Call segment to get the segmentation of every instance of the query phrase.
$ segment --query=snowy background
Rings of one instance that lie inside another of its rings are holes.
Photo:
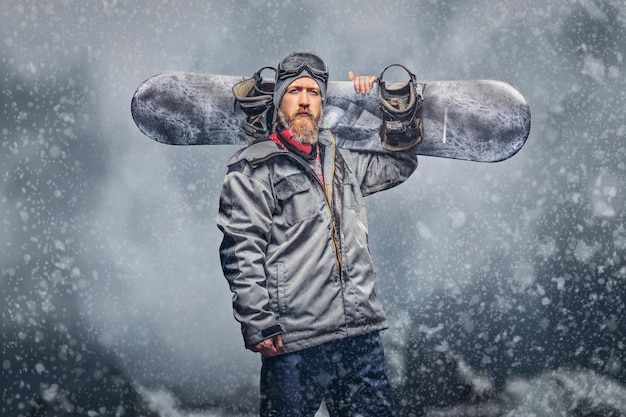
[[[513,83],[527,96],[534,119],[528,144],[509,161],[491,165],[421,157],[419,170],[401,187],[369,198],[370,240],[378,271],[378,289],[393,327],[384,336],[401,414],[439,416],[626,415],[626,63],[626,6],[622,0],[571,1],[561,0],[251,1],[15,0],[0,3],[0,244],[2,307],[2,416],[103,415],[224,416],[256,413],[259,357],[244,350],[238,326],[231,315],[230,294],[220,269],[217,250],[221,236],[215,226],[219,188],[232,147],[173,148],[150,141],[134,125],[129,112],[131,96],[142,81],[156,73],[173,70],[249,76],[262,65],[274,65],[292,50],[315,50],[329,63],[332,80],[346,80],[348,71],[378,75],[387,63],[404,63],[422,80],[495,78]]]

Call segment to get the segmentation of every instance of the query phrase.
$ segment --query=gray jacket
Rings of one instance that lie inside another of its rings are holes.
[[[417,157],[401,153],[355,152],[337,148],[330,132],[321,131],[319,142],[323,157],[324,187],[310,166],[296,155],[282,149],[271,140],[254,143],[234,155],[228,163],[229,168],[223,184],[217,223],[224,236],[220,249],[222,268],[233,295],[234,317],[240,322],[245,344],[248,348],[278,333],[282,333],[283,353],[299,350],[332,340],[384,329],[387,325],[385,314],[374,290],[375,275],[373,262],[368,245],[368,228],[363,196],[396,186],[405,180],[417,168]]]

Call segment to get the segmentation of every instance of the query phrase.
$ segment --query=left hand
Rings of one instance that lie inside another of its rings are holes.
[[[373,76],[355,76],[354,72],[350,71],[349,72],[348,76],[349,80],[354,82],[354,88],[357,93],[365,94],[369,94],[373,86],[377,79],[377,77]]]
[[[283,347],[282,336],[278,334],[264,340],[249,348],[251,351],[261,353],[262,357],[269,357],[278,355],[280,353],[280,349]]]

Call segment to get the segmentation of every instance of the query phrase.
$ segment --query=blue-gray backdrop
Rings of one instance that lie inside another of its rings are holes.
[[[245,76],[295,50],[315,50],[329,63],[332,80],[345,80],[349,71],[376,75],[389,63],[404,63],[422,80],[495,78],[515,84],[528,98],[534,119],[528,144],[509,161],[491,165],[421,157],[419,169],[402,187],[368,198],[372,250],[378,267],[378,291],[393,325],[384,335],[401,413],[521,413],[560,407],[545,399],[544,392],[581,399],[579,407],[622,409],[626,376],[626,230],[625,224],[626,134],[625,97],[626,7],[621,0],[521,0],[259,1],[20,1],[0,4],[0,163],[0,228],[3,415],[132,414],[135,408],[161,415],[192,412],[255,413],[259,359],[243,347],[216,251],[221,237],[214,223],[220,185],[232,147],[172,148],[152,142],[141,134],[130,117],[130,100],[138,84],[157,72],[176,70]]]

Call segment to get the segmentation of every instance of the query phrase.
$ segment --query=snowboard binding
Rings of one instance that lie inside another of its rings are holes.
[[[416,76],[401,64],[391,64],[384,69],[378,79],[378,98],[383,114],[383,121],[379,131],[383,148],[392,151],[400,151],[408,149],[420,142],[422,138],[420,112],[423,99],[424,84],[416,83]],[[384,73],[390,68],[395,66],[400,67],[409,74],[410,80],[405,83],[391,83],[387,85],[383,80]]]
[[[241,121],[241,128],[246,137],[253,142],[257,139],[267,137],[269,133],[268,121],[272,120],[273,107],[272,103],[273,99],[274,82],[265,81],[261,75],[264,70],[268,69],[276,72],[276,69],[272,67],[261,67],[251,78],[245,79],[233,86],[232,90],[235,97],[235,105],[238,104],[242,111],[246,114],[246,118]]]

